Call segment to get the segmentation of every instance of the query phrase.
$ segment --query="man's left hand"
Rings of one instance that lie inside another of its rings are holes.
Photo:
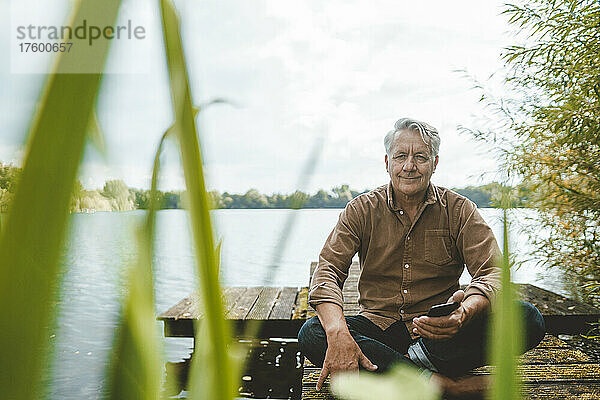
[[[449,315],[438,317],[421,316],[413,319],[413,333],[428,339],[438,340],[449,339],[458,333],[467,319],[467,312],[463,304],[465,294],[463,290],[458,290],[448,299],[448,303],[455,302],[460,303],[458,308]]]

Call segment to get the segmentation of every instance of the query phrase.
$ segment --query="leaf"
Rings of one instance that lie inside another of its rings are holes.
[[[434,400],[440,398],[440,393],[438,388],[432,384],[415,369],[404,365],[397,365],[384,374],[377,374],[360,371],[358,375],[353,373],[347,373],[335,375],[331,380],[331,389],[334,394],[346,400]]]
[[[193,105],[180,32],[179,20],[171,0],[160,0],[162,21],[173,108],[175,119],[173,129],[178,138],[190,207],[190,214],[198,272],[203,319],[197,330],[196,337],[204,339],[195,341],[195,354],[193,358],[190,379],[191,398],[222,400],[231,399],[237,391],[238,365],[227,351],[231,342],[230,325],[224,318],[224,309],[219,282],[218,266],[209,211],[209,202],[203,175],[203,168]]]
[[[91,51],[76,43],[70,53],[61,53],[51,75],[47,79],[36,113],[32,119],[23,170],[0,240],[0,302],[3,307],[4,324],[0,332],[0,383],[3,399],[39,399],[40,381],[49,351],[48,328],[54,320],[53,290],[60,285],[60,270],[59,261],[68,224],[68,213],[77,172],[83,153],[87,131],[101,82],[101,74],[82,73],[62,74],[57,72],[102,71],[107,56],[109,41],[98,41]],[[120,4],[119,0],[107,0],[102,2],[90,1],[76,3],[72,25],[79,24],[85,18],[88,24],[101,26],[114,25]],[[76,70],[83,64],[88,70]]]
[[[522,317],[516,301],[515,289],[511,282],[510,273],[510,266],[509,239],[507,209],[503,208],[503,256],[501,261],[502,271],[502,289],[498,294],[494,306],[490,336],[492,338],[491,351],[492,364],[496,366],[496,378],[492,381],[491,398],[495,400],[511,400],[521,398],[521,385],[520,379],[517,375],[518,355],[522,354],[523,340]],[[501,203],[507,204],[506,193]]]

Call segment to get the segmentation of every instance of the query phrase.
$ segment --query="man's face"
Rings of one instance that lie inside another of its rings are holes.
[[[419,133],[411,130],[403,130],[396,134],[390,150],[390,155],[385,156],[386,168],[390,176],[393,188],[395,192],[411,197],[423,195],[429,185],[430,179],[437,165],[438,157],[433,157],[428,145],[424,141]]]

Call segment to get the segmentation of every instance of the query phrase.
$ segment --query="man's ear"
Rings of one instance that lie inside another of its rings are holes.
[[[434,161],[433,172],[435,172],[439,159],[439,157],[437,154]]]
[[[384,160],[385,160],[386,171],[389,172],[388,165],[388,157],[386,153]]]

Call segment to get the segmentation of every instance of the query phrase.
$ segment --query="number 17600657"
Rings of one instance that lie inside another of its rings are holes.
[[[69,42],[63,43],[35,43],[26,42],[24,43],[19,43],[20,50],[22,53],[29,52],[70,52],[73,43]]]

